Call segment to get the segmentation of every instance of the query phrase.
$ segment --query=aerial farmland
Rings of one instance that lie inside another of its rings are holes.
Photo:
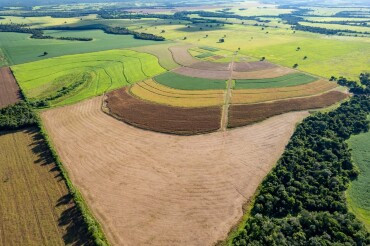
[[[0,0],[0,245],[154,245],[235,246],[258,245],[370,245],[368,179],[369,175],[370,65],[370,5],[365,1],[310,1],[306,3],[290,0],[277,3],[273,1],[161,1],[102,1],[38,0],[16,3],[6,0]]]

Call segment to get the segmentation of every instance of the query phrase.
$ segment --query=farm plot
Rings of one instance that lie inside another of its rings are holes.
[[[186,76],[172,72],[168,72],[162,74],[155,77],[154,78],[155,81],[165,86],[177,89],[184,90],[204,90],[225,89],[226,87],[226,82],[225,80],[217,79],[209,79],[197,78]]]
[[[325,80],[320,80],[302,85],[286,87],[279,88],[257,89],[248,89],[232,90],[231,104],[242,104],[255,103],[259,102],[276,100],[290,98],[307,96],[319,94],[335,88],[338,86],[336,83]]]
[[[131,49],[139,52],[143,52],[151,54],[156,56],[159,60],[160,65],[164,68],[168,70],[171,70],[180,66],[174,61],[171,51],[168,49],[176,44],[172,43],[167,43],[165,44],[151,45],[132,48]]]
[[[41,115],[50,136],[75,185],[80,189],[113,245],[211,245],[224,238],[232,226],[236,224],[243,214],[242,205],[249,200],[262,180],[279,158],[293,131],[296,123],[306,116],[307,112],[295,112],[277,116],[255,125],[228,131],[186,137],[162,134],[143,130],[124,124],[100,111],[101,96],[77,104],[45,111]]]
[[[356,180],[352,181],[346,193],[347,197],[347,202],[350,209],[356,216],[360,220],[365,224],[366,228],[370,231],[370,194],[369,190],[370,184],[370,132],[365,133],[361,133],[360,135],[352,136],[349,140],[349,145],[355,163],[359,169],[360,172],[358,177]]]
[[[257,71],[245,72],[239,72],[233,71],[232,76],[233,79],[257,79],[274,78],[297,72],[296,70],[291,69],[284,67],[276,67],[274,68]]]
[[[231,72],[229,71],[209,70],[199,69],[188,67],[182,67],[175,69],[171,72],[181,75],[195,78],[208,79],[219,79],[226,80],[231,77],[230,76]]]
[[[72,103],[101,94],[107,91],[154,76],[165,71],[158,63],[158,59],[152,55],[129,50],[110,50],[99,52],[59,57],[35,62],[18,65],[13,67],[14,74],[25,93],[30,99],[36,100],[41,100],[45,99],[50,101],[51,106],[58,106]]]
[[[131,125],[141,128],[154,131],[166,133],[170,133],[182,135],[190,135],[210,132],[218,130],[220,127],[221,113],[221,107],[184,108],[174,107],[147,102],[136,98],[129,94],[127,88],[123,88],[107,94],[106,105],[112,115],[117,118]]]
[[[201,61],[193,57],[189,52],[189,48],[194,47],[193,45],[182,45],[180,46],[174,46],[169,48],[172,53],[174,60],[179,64],[183,66],[188,67],[206,70],[214,70],[225,71],[229,70],[229,63],[218,63],[203,61]]]
[[[2,67],[4,68],[0,68],[0,108],[5,107],[11,104],[15,103],[21,99],[21,96],[18,85],[9,67]]]
[[[28,129],[23,131],[11,132],[0,132],[0,201],[0,244],[5,245],[89,245],[92,243],[88,236],[87,228],[84,227],[83,220],[75,206],[68,191],[65,183],[55,165],[51,160],[47,148],[41,139],[36,129]]]
[[[150,79],[148,80],[137,83],[130,87],[130,93],[139,98],[148,101],[155,103],[163,104],[171,106],[180,107],[198,107],[219,106],[223,104],[224,98],[224,90],[180,90],[171,88],[160,84]]]
[[[262,121],[270,117],[292,111],[297,111],[304,110],[327,107],[348,97],[348,95],[338,91],[331,91],[321,95],[309,97],[288,99],[269,103],[264,103],[244,105],[230,105],[228,127],[232,128],[237,127],[243,126],[257,122]]]
[[[236,80],[235,89],[255,89],[272,88],[285,87],[294,86],[311,83],[312,82],[318,80],[318,79],[319,78],[308,75],[301,73],[291,73],[293,74],[289,74],[279,77],[275,78],[259,79],[254,79]]]
[[[246,72],[263,70],[268,69],[276,68],[277,66],[277,65],[264,61],[258,61],[254,62],[235,62],[233,65],[233,71],[240,72]]]

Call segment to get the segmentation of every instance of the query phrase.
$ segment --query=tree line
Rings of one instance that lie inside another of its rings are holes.
[[[72,27],[68,26],[68,27],[64,26],[58,27],[51,27],[47,29],[52,30],[94,30],[98,29],[103,31],[108,34],[125,35],[133,35],[135,39],[151,40],[156,41],[164,41],[165,39],[164,37],[148,33],[142,33],[127,29],[128,28],[122,27],[113,27],[105,25],[99,24],[91,24],[93,25],[88,25]]]
[[[36,125],[38,121],[37,115],[35,113],[32,107],[29,103],[22,101],[13,105],[0,109],[0,131],[9,130],[14,130],[22,128]]]
[[[232,241],[233,245],[360,245],[370,245],[370,234],[363,225],[353,214],[349,212],[346,203],[345,192],[351,180],[355,179],[358,173],[351,159],[351,154],[346,141],[351,135],[369,131],[369,122],[367,118],[370,112],[370,98],[368,92],[369,86],[369,74],[364,74],[359,77],[363,87],[368,93],[356,94],[348,101],[343,103],[336,109],[328,113],[317,113],[305,119],[297,128],[290,140],[283,155],[275,167],[264,180],[257,195],[249,217],[244,228]]]
[[[44,35],[44,34],[43,30],[30,28],[25,25],[17,24],[0,24],[0,32],[9,32],[26,33],[31,34],[31,38],[36,39],[53,39],[60,40],[81,41],[90,41],[94,40],[92,38],[78,37],[55,37],[47,35]]]

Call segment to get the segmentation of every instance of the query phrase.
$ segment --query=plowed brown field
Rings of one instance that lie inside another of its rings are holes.
[[[261,121],[273,116],[293,111],[306,110],[310,109],[321,108],[329,106],[348,97],[348,95],[338,91],[331,91],[321,95],[301,98],[296,98],[284,100],[277,101],[269,103],[263,103],[244,105],[230,105],[229,110],[229,116],[228,127],[238,127]]]
[[[209,70],[199,69],[188,67],[182,67],[172,70],[172,72],[186,76],[193,77],[211,79],[220,79],[227,80],[230,76],[231,71],[223,71]]]
[[[127,123],[144,129],[166,133],[170,133],[188,135],[211,132],[220,129],[221,113],[221,107],[184,108],[168,106],[167,105],[157,104],[139,99],[133,96],[128,93],[128,88],[123,88],[107,94],[107,106],[111,114]]]
[[[278,66],[271,63],[264,61],[258,61],[254,62],[234,62],[233,66],[233,70],[239,72],[246,72],[263,70],[268,69],[276,68]]]
[[[42,113],[42,118],[49,134],[59,154],[73,181],[81,191],[91,208],[102,224],[107,236],[113,245],[211,245],[225,237],[230,229],[243,216],[242,205],[252,196],[262,179],[271,169],[282,153],[294,129],[295,124],[308,114],[304,112],[295,112],[274,117],[255,125],[223,132],[192,136],[175,136],[146,131],[130,126],[103,113],[100,109],[101,96],[78,104],[50,110]]]
[[[0,108],[5,107],[11,104],[15,103],[21,99],[20,91],[15,79],[9,67],[4,67],[0,68]]]
[[[233,79],[256,79],[273,78],[278,77],[292,73],[296,73],[298,71],[289,68],[281,67],[276,67],[274,68],[266,69],[258,71],[242,72],[233,71],[232,76]]]

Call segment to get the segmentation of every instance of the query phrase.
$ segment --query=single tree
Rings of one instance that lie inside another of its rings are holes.
[[[293,65],[293,68],[297,68],[298,66],[298,64],[297,63]]]
[[[305,56],[304,55],[303,60],[305,60],[309,57]]]
[[[219,39],[219,43],[221,43],[225,42],[224,38],[220,38],[222,39]]]
[[[259,60],[262,61],[266,60],[265,59],[265,57],[263,57]]]

